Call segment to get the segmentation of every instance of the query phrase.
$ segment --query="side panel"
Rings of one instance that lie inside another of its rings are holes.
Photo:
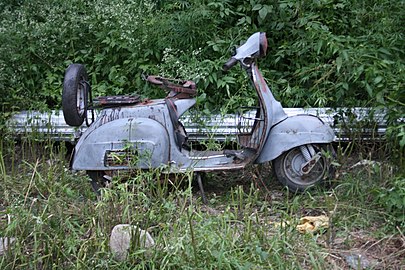
[[[330,126],[322,122],[318,117],[310,115],[297,115],[288,118],[275,126],[271,129],[268,137],[260,155],[256,160],[255,163],[261,163],[275,159],[284,152],[298,146],[311,143],[329,143],[333,141],[336,136]]]
[[[146,118],[122,118],[107,123],[93,130],[81,138],[75,149],[75,154],[72,166],[73,170],[107,170],[128,169],[130,166],[140,168],[152,168],[168,163],[170,144],[167,131],[160,123],[154,120]]]
[[[180,117],[196,103],[196,100],[194,99],[178,99],[174,102],[177,107],[177,116]]]

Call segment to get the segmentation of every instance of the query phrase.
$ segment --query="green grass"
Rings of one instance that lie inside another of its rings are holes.
[[[399,208],[390,211],[382,193],[382,187],[388,188],[393,179],[398,179],[388,165],[381,165],[377,168],[365,168],[349,169],[343,163],[340,169],[341,175],[329,190],[317,189],[301,194],[292,194],[280,186],[269,171],[269,166],[262,166],[265,172],[258,174],[257,166],[238,173],[222,173],[207,175],[207,195],[210,202],[208,206],[203,205],[197,191],[193,186],[191,173],[175,179],[161,176],[159,171],[135,172],[126,182],[114,177],[112,188],[103,189],[101,199],[97,200],[90,187],[89,180],[83,172],[70,172],[64,146],[57,147],[51,143],[13,142],[2,141],[1,145],[0,172],[0,237],[13,237],[17,238],[11,249],[0,258],[0,269],[234,269],[342,269],[347,267],[343,253],[355,248],[364,250],[371,257],[378,256],[366,248],[375,242],[375,247],[392,247],[389,254],[394,254],[390,261],[384,259],[384,252],[380,250],[379,266],[398,267],[405,265],[401,258],[404,254],[394,240],[403,239],[401,223],[397,216]],[[152,249],[147,250],[134,246],[125,262],[115,261],[108,247],[109,236],[113,226],[121,223],[134,224],[150,232],[156,243]],[[303,235],[294,228],[301,216],[325,214],[331,218],[331,227],[322,233]],[[290,222],[285,226],[276,226],[280,222]]]

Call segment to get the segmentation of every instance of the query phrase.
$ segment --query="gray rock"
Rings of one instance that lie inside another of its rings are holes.
[[[349,266],[354,269],[359,270],[368,268],[371,264],[367,257],[361,254],[350,254],[345,256],[346,261]]]
[[[7,250],[8,248],[9,250],[10,246],[16,239],[12,237],[0,237],[0,255],[3,255]]]
[[[154,241],[150,234],[146,231],[141,229],[134,225],[124,224],[119,224],[114,227],[111,233],[110,240],[110,247],[111,251],[116,259],[120,261],[125,260],[128,254],[130,246],[133,246],[143,248],[149,248],[155,245]]]

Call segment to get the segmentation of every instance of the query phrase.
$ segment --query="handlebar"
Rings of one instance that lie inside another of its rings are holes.
[[[222,68],[224,72],[225,71],[226,72],[227,71],[235,65],[237,64],[238,60],[232,57],[233,58],[231,58],[224,64]]]

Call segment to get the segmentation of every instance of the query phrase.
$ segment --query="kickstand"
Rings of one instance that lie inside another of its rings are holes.
[[[201,174],[200,173],[196,173],[196,176],[199,187],[201,194],[202,200],[204,204],[208,204],[208,201],[205,195],[205,194],[202,181],[201,176]]]

